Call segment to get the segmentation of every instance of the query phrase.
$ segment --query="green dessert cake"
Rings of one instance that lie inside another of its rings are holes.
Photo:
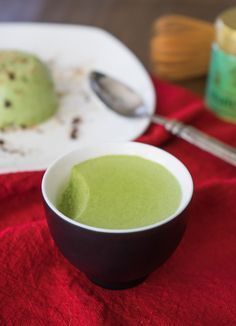
[[[51,76],[45,64],[41,62],[38,58],[31,54],[18,51],[12,51],[0,51],[0,128],[4,128],[10,126],[30,126],[38,124],[53,116],[57,109],[57,98]]]

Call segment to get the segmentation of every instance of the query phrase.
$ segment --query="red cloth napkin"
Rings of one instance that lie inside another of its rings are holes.
[[[134,288],[121,291],[113,291],[105,290],[91,283],[84,274],[69,264],[56,248],[48,230],[42,205],[40,190],[42,172],[0,175],[0,325],[7,325],[128,325],[236,325],[236,168],[167,133],[161,127],[152,125],[138,141],[160,146],[175,155],[189,168],[195,182],[195,191],[190,210],[190,221],[183,240],[174,254],[163,266],[150,275],[144,283]],[[236,126],[219,120],[203,108],[202,100],[184,89],[153,80],[158,94],[158,113],[184,120],[236,147]]]

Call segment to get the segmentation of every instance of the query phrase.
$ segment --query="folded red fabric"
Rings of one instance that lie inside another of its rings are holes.
[[[122,291],[113,291],[105,290],[91,283],[84,274],[69,264],[56,248],[48,230],[42,205],[40,187],[42,172],[19,173],[0,176],[0,325],[7,325],[179,325],[236,325],[236,168],[167,133],[162,127],[152,125],[138,141],[160,146],[180,159],[189,169],[194,179],[195,191],[189,212],[190,219],[184,238],[175,253],[164,265],[149,276],[144,283],[134,288]],[[158,96],[157,113],[181,119],[217,137],[230,144],[236,146],[236,126],[219,120],[204,108],[203,101],[188,91],[176,86],[154,80]]]

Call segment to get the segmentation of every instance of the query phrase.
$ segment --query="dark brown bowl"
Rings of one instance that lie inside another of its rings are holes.
[[[49,229],[56,244],[65,257],[75,266],[85,273],[93,282],[105,288],[116,289],[124,289],[138,284],[165,261],[174,251],[182,238],[186,225],[187,216],[186,209],[192,196],[193,186],[191,176],[183,164],[173,156],[164,151],[145,144],[128,142],[130,143],[112,143],[94,146],[67,154],[51,165],[45,173],[42,183],[42,190]],[[155,224],[140,228],[124,230],[111,230],[91,227],[77,222],[67,217],[57,210],[55,205],[58,194],[68,180],[71,168],[76,164],[91,158],[110,154],[137,155],[162,164],[174,174],[180,183],[182,191],[182,201],[176,213],[165,220]]]

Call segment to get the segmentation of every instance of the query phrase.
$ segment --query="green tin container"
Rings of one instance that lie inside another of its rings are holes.
[[[216,40],[212,47],[212,53],[206,92],[206,103],[208,107],[225,120],[236,123],[236,7],[235,7],[223,12],[216,21]]]

